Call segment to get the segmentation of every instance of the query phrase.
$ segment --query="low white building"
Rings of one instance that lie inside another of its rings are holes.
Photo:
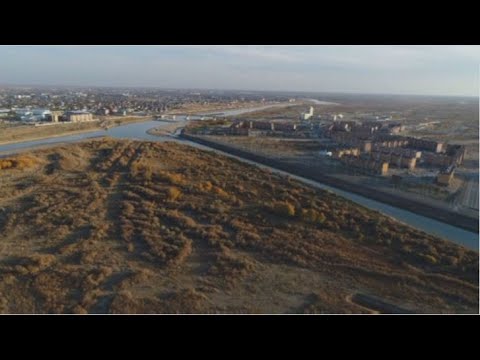
[[[36,108],[38,109],[16,109],[14,110],[16,115],[19,120],[26,122],[35,122],[46,121],[51,119],[51,114],[50,110],[46,109]]]
[[[90,112],[82,111],[68,111],[66,114],[67,121],[72,122],[78,122],[91,121],[93,120],[93,116]]]
[[[47,120],[51,118],[51,111],[47,109],[39,108],[32,110],[32,115],[42,121],[43,121]]]
[[[10,109],[0,109],[0,118],[7,117],[8,117],[10,113]]]
[[[332,156],[332,152],[331,151],[323,150],[319,152],[319,155],[324,156],[330,156],[330,157]]]
[[[301,114],[301,118],[302,120],[306,120],[310,119],[313,115],[313,112],[314,110],[312,106],[310,106],[309,111],[310,112],[306,112]]]
[[[23,116],[28,116],[33,115],[32,111],[31,109],[21,108],[17,108],[19,109],[14,109],[14,111],[17,117],[21,118]]]

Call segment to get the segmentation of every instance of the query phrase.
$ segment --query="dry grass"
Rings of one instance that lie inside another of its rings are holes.
[[[0,170],[4,169],[8,169],[12,168],[21,170],[32,167],[37,163],[36,159],[30,156],[24,156],[17,156],[16,157],[0,159]]]
[[[167,190],[167,197],[170,201],[174,201],[178,199],[181,195],[181,191],[178,188],[174,187],[169,187]]]
[[[296,211],[294,205],[286,201],[282,202],[275,202],[272,207],[272,211],[276,214],[285,217],[291,217],[295,216]]]
[[[333,195],[216,154],[177,144],[109,140],[105,139],[35,151],[35,165],[0,172],[0,311],[6,313],[187,313],[248,312],[363,312],[367,311],[345,300],[348,295],[366,292],[391,299],[400,304],[406,302],[418,312],[476,312],[478,301],[478,254],[454,244],[434,238]]]

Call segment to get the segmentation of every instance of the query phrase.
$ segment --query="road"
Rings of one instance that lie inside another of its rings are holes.
[[[479,210],[479,181],[477,176],[471,176],[468,181],[458,199],[458,203],[462,206],[469,208]]]

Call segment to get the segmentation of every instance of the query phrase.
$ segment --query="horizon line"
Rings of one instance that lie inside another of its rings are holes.
[[[450,97],[473,98],[480,98],[480,92],[479,95],[453,94],[429,94],[407,93],[390,93],[368,92],[342,91],[332,91],[286,90],[271,90],[265,89],[261,90],[226,88],[210,88],[188,87],[164,87],[152,85],[77,85],[55,84],[13,84],[0,84],[0,88],[17,87],[30,87],[34,88],[47,87],[78,88],[114,88],[147,89],[170,90],[191,90],[214,91],[233,91],[254,92],[293,93],[327,94],[336,95],[368,95],[391,96],[413,96],[436,97]]]

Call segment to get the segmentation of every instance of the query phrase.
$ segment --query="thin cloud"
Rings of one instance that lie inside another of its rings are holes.
[[[236,45],[181,45],[172,46],[0,46],[0,80],[5,83],[28,83],[34,80],[38,83],[61,83],[68,80],[69,84],[113,85],[186,87],[209,88],[232,88],[274,90],[386,92],[465,95],[478,95],[480,46],[422,46],[416,45],[388,46],[300,46],[254,45],[250,46]]]
[[[244,64],[248,66],[254,64],[263,64],[267,63],[272,66],[307,65],[311,67],[318,67],[389,70],[427,67],[433,63],[448,63],[452,62],[465,63],[473,61],[480,62],[480,46],[422,46],[416,45],[388,46],[262,46],[222,45],[208,46],[193,45],[176,47],[189,49],[210,55],[210,60],[220,57],[219,61],[226,58],[237,66]]]

